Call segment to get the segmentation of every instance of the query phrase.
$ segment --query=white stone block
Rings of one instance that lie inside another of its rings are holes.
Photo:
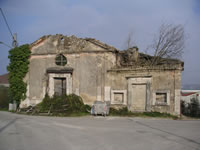
[[[97,101],[101,101],[101,87],[99,85],[97,88]]]
[[[103,93],[105,94],[104,97],[104,101],[110,101],[111,95],[111,87],[106,86],[104,89],[105,92]]]

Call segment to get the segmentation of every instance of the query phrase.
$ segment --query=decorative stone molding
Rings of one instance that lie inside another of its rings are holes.
[[[111,104],[120,104],[127,105],[127,90],[111,90]]]
[[[155,90],[157,91],[153,91],[153,105],[170,105],[170,90]],[[158,93],[162,93],[166,94],[166,102],[156,102],[156,94]]]
[[[131,85],[146,85],[146,102],[145,111],[150,111],[151,109],[150,98],[151,100],[151,87],[152,77],[150,76],[134,76],[130,77],[127,77],[128,81],[128,109],[132,111],[136,111],[132,108],[132,99],[134,99],[132,91],[133,89],[132,90],[133,86]]]
[[[54,78],[66,78],[66,93],[67,95],[72,94],[72,77],[70,73],[61,73],[63,74],[59,73],[49,73],[49,89],[48,93],[51,98],[54,94]]]
[[[180,96],[181,90],[179,89],[175,89],[175,101],[174,99],[175,103],[175,107],[174,105],[175,109],[174,107],[175,111],[175,113],[174,111],[175,115],[180,115],[181,111],[180,104],[181,94]]]

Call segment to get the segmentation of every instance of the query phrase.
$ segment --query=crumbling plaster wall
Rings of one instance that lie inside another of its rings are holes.
[[[144,76],[151,76],[150,91],[150,110],[154,111],[167,112],[173,114],[180,114],[180,99],[181,77],[181,66],[177,65],[171,65],[173,69],[167,68],[157,68],[145,69],[145,67],[137,68],[137,66],[133,66],[128,68],[120,68],[120,64],[118,59],[116,58],[116,54],[114,51],[110,51],[100,46],[98,46],[86,40],[74,37],[75,36],[68,37],[64,37],[61,35],[56,35],[54,36],[48,36],[44,37],[37,41],[33,44],[31,49],[32,53],[30,60],[29,71],[25,79],[27,83],[27,99],[22,103],[25,105],[33,105],[37,103],[41,102],[48,90],[48,75],[46,72],[47,69],[51,67],[58,67],[55,63],[55,58],[57,54],[62,53],[67,59],[67,65],[63,67],[69,67],[73,68],[72,79],[72,92],[82,97],[85,103],[91,104],[96,100],[111,100],[111,93],[118,91],[123,91],[128,99],[128,86],[127,77]],[[153,93],[157,91],[170,91],[170,105],[166,106],[157,106],[153,104]],[[130,101],[129,99],[126,101]]]
[[[88,52],[104,52],[108,50],[106,50],[100,46],[94,44],[84,39],[78,38],[74,36],[65,36],[58,34],[57,35],[53,35],[45,36],[41,38],[32,44],[32,48],[31,49],[32,55],[47,55],[61,53],[66,54]]]
[[[150,93],[150,101],[151,109],[149,110],[154,111],[165,112],[173,114],[180,114],[180,95],[178,94],[178,90],[180,90],[181,86],[181,70],[142,70],[132,69],[128,70],[128,68],[125,72],[125,70],[111,70],[108,72],[107,85],[111,85],[111,89],[120,90],[127,90],[128,88],[128,78],[143,77],[147,76],[151,76]],[[157,106],[159,105],[153,105],[153,93],[157,91],[169,91],[170,93],[170,105],[163,105]],[[129,98],[128,101],[130,101]]]
[[[106,71],[112,67],[114,65],[115,61],[115,56],[114,54],[105,52],[106,53],[81,53],[77,55],[71,54],[65,55],[68,59],[69,64],[68,65],[73,68],[74,68],[73,75],[73,93],[75,93],[81,96],[87,104],[92,104],[93,102],[99,98],[99,100],[103,100],[104,96],[104,86],[106,78]]]
[[[27,98],[23,104],[29,104],[33,105],[37,103],[41,102],[48,90],[48,75],[46,72],[47,69],[51,67],[60,67],[55,64],[55,59],[57,54],[62,53],[67,59],[67,65],[63,67],[69,67],[73,68],[72,79],[72,92],[82,97],[85,103],[90,104],[94,101],[98,99],[103,100],[104,98],[104,88],[106,77],[107,70],[114,66],[116,61],[115,53],[105,50],[105,49],[83,40],[71,37],[76,40],[69,44],[68,42],[67,48],[64,43],[62,45],[60,42],[60,36],[58,35],[51,37],[51,36],[46,39],[45,38],[32,48],[32,54],[30,59],[29,70],[25,79],[27,83]]]

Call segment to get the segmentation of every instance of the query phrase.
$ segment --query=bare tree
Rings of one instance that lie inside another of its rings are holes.
[[[134,32],[129,32],[128,36],[125,42],[125,48],[128,49],[134,46],[133,33]]]
[[[179,58],[181,57],[183,52],[185,39],[184,26],[179,24],[179,25],[166,24],[162,24],[160,27],[159,32],[156,38],[154,39],[153,44],[151,47],[152,48],[155,50],[154,55],[154,57],[151,63],[154,64],[156,64],[160,62],[161,58]]]

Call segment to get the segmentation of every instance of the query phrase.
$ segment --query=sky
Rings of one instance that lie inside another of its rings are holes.
[[[30,44],[44,35],[54,34],[73,35],[84,38],[85,37],[95,38],[99,40],[115,47],[121,50],[125,49],[125,44],[130,33],[132,33],[132,37],[134,45],[138,46],[140,52],[146,52],[147,47],[152,44],[153,38],[158,32],[159,28],[163,23],[176,25],[180,24],[184,26],[186,37],[184,52],[182,59],[184,62],[184,70],[182,73],[182,84],[200,84],[200,4],[200,0],[122,0],[44,0],[0,0],[0,5],[7,19],[7,21],[13,33],[17,33],[19,46],[26,43]],[[8,56],[9,48],[2,44],[0,44],[0,74],[8,73],[6,67],[9,62]],[[0,41],[12,46],[12,38],[2,17],[0,14]]]

